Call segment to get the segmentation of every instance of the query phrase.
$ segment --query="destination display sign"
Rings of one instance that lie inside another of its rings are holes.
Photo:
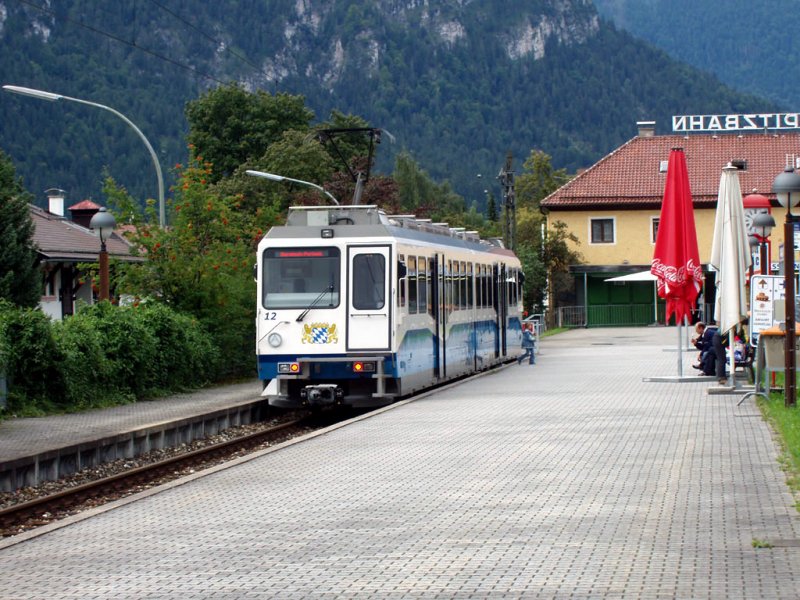
[[[718,132],[741,131],[784,130],[800,129],[800,113],[759,113],[757,114],[704,115],[678,115],[672,117],[672,132]]]

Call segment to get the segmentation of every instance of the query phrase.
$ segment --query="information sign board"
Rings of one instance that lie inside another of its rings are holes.
[[[774,307],[775,301],[781,301],[785,299],[785,278],[781,275],[754,275],[751,280],[751,294],[750,303],[751,311],[749,324],[750,328],[751,344],[755,344],[759,333],[765,329],[769,328],[776,324]]]

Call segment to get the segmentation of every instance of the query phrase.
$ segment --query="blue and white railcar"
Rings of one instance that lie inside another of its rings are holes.
[[[340,404],[362,407],[384,405],[401,396],[498,364],[518,354],[521,338],[522,275],[518,258],[499,244],[480,240],[476,234],[408,216],[387,216],[375,206],[297,207],[290,209],[286,225],[272,228],[259,244],[257,268],[258,300],[256,349],[259,375],[265,384],[264,393],[271,405],[288,407]]]

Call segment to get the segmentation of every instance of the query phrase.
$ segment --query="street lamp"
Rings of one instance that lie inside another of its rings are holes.
[[[316,184],[309,182],[270,173],[252,170],[246,170],[246,174],[251,176],[265,178],[272,181],[281,182],[286,181],[296,183],[317,189],[324,194],[338,206],[339,204],[335,197],[322,187]]]
[[[748,244],[750,248],[751,258],[755,253],[759,251],[760,245],[760,241],[758,235],[749,235],[748,238]],[[749,275],[751,284],[753,277],[753,265],[755,261],[751,259],[750,271]],[[763,271],[763,264],[762,266],[762,273]]]
[[[115,219],[111,213],[109,213],[105,207],[101,207],[98,211],[91,219],[90,224],[90,228],[97,231],[101,242],[99,257],[99,264],[100,288],[99,301],[110,300],[109,285],[109,271],[108,254],[106,246],[106,242],[110,237],[116,225]]]
[[[759,241],[759,259],[761,267],[761,275],[768,275],[770,270],[770,259],[768,249],[768,239],[772,230],[776,225],[774,217],[770,214],[766,213],[758,213],[753,219],[753,227],[757,233],[754,237]]]
[[[60,100],[70,101],[95,107],[111,112],[128,124],[138,135],[144,143],[151,156],[156,170],[158,182],[159,218],[159,224],[163,228],[165,224],[165,211],[164,186],[162,173],[159,161],[155,152],[149,141],[137,126],[121,113],[114,109],[105,105],[49,92],[24,87],[9,85],[4,85],[3,89],[10,92],[54,102]]]
[[[792,167],[788,167],[774,179],[772,190],[777,196],[778,202],[787,210],[784,226],[784,267],[785,291],[785,407],[796,406],[796,378],[795,315],[795,284],[794,273],[795,269],[794,248],[794,223],[797,218],[791,212],[791,208],[800,202],[800,177]]]

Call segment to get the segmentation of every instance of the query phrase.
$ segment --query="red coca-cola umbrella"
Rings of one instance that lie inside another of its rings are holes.
[[[666,323],[669,324],[670,316],[674,314],[676,324],[683,325],[690,315],[703,283],[703,275],[699,257],[691,192],[685,156],[682,148],[673,148],[669,157],[665,189],[653,259],[651,265],[651,272],[657,277],[658,295],[666,300]]]

